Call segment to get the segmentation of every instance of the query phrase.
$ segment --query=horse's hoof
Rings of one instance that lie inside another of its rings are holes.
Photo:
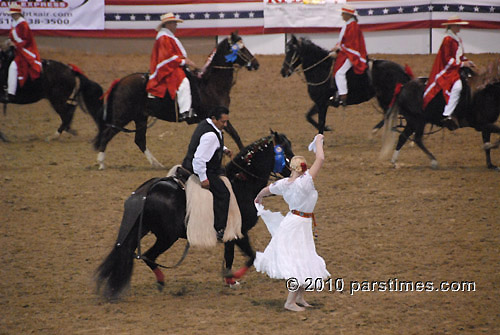
[[[431,163],[431,167],[432,169],[436,169],[438,168],[438,164],[437,160],[432,160]]]
[[[325,126],[324,129],[324,131],[332,131],[332,128],[329,126]]]
[[[483,148],[483,150],[488,150],[496,148],[498,148],[500,144],[500,141],[495,142],[497,143],[489,143],[491,142],[484,143]]]
[[[227,277],[223,279],[228,287],[229,286],[231,288],[236,288],[241,284],[232,277]]]
[[[157,281],[156,285],[159,292],[162,292],[164,288],[165,284],[164,282],[158,281]]]
[[[45,141],[48,142],[49,142],[60,137],[61,133],[60,134],[57,130],[53,135],[49,136],[46,137]]]
[[[106,168],[104,163],[99,163],[99,165],[98,170],[103,171],[101,170],[105,170],[105,168]]]

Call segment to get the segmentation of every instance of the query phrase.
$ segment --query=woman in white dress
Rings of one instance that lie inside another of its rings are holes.
[[[313,237],[312,226],[314,218],[313,212],[318,196],[313,181],[317,176],[324,161],[323,140],[323,134],[317,134],[312,145],[315,149],[316,155],[313,165],[308,170],[304,157],[300,156],[293,157],[290,164],[292,172],[290,177],[282,179],[262,189],[255,199],[258,214],[262,217],[272,236],[271,240],[264,252],[257,252],[254,265],[258,272],[266,273],[269,277],[277,279],[291,279],[299,286],[297,290],[289,288],[288,296],[284,306],[287,310],[302,311],[311,306],[304,299],[304,286],[308,283],[314,283],[317,278],[327,279],[330,275],[326,268],[323,258],[317,255]],[[282,195],[290,210],[285,217],[278,213],[274,213],[263,209],[262,202],[264,197],[273,194]]]

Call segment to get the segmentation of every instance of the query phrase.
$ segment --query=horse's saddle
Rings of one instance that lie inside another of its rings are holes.
[[[347,83],[348,87],[347,102],[348,105],[352,105],[361,103],[370,100],[375,94],[371,79],[370,73],[368,67],[363,74],[356,74],[351,67],[346,74]],[[332,92],[333,90],[332,96],[336,95],[337,89],[334,76],[330,79],[332,80],[331,84]]]
[[[146,104],[147,114],[149,115],[165,121],[176,122],[178,121],[178,109],[176,101],[171,99],[170,95],[167,93],[163,98],[153,97],[147,97]],[[186,69],[185,68],[185,73],[190,83],[193,110],[199,115],[199,111],[201,107],[199,88],[199,80],[193,73]],[[200,121],[195,119],[190,119],[188,123],[190,124]],[[146,76],[146,83],[149,77]]]

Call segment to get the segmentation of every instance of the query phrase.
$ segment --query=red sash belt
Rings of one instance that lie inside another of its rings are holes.
[[[295,210],[291,210],[291,213],[299,216],[305,218],[312,218],[313,223],[316,227],[316,222],[315,218],[314,213],[308,213],[300,211]]]
[[[313,233],[315,238],[317,238],[316,227],[317,226],[315,218],[314,213],[308,213],[300,211],[295,210],[291,210],[291,213],[295,215],[297,215],[304,218],[312,218],[313,228]]]

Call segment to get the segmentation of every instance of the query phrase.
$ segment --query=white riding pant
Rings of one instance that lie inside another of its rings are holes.
[[[349,59],[346,59],[344,63],[338,70],[335,75],[335,80],[337,87],[339,95],[346,95],[348,92],[348,88],[347,83],[346,74],[348,71],[352,66],[352,64]]]
[[[12,61],[9,67],[8,71],[7,92],[9,94],[15,95],[17,90],[18,78],[18,69],[17,65],[15,61]]]
[[[462,83],[460,79],[458,79],[453,85],[451,89],[449,100],[444,109],[443,116],[447,117],[451,115],[454,111],[459,101],[461,92],[462,90]]]
[[[190,85],[189,81],[187,77],[185,77],[178,88],[177,93],[177,101],[179,108],[179,112],[180,114],[188,112],[190,110],[192,103],[192,99]]]

